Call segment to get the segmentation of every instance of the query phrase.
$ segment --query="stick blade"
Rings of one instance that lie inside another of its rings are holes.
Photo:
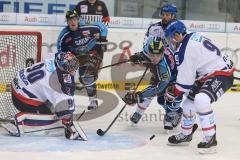
[[[73,124],[81,138],[82,138],[83,141],[87,141],[88,139],[85,133],[79,123],[79,121],[73,121]]]
[[[98,129],[96,133],[100,136],[103,136],[105,133],[100,129]]]

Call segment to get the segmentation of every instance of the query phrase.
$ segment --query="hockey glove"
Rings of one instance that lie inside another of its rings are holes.
[[[141,96],[140,92],[135,93],[133,92],[128,92],[122,99],[126,104],[130,105],[134,105],[134,104],[142,102],[141,97]]]
[[[179,99],[179,96],[182,96],[184,92],[182,92],[177,89],[176,89],[174,85],[171,85],[173,86],[169,86],[166,90],[165,93],[165,97],[166,101],[171,102],[175,102],[178,97]]]
[[[140,54],[141,53],[136,53],[133,55],[129,57],[131,58],[129,58],[132,63],[136,64],[140,64],[143,60],[143,59]]]
[[[174,90],[173,86],[169,86],[166,90],[165,94],[165,98],[167,102],[174,102],[174,101],[176,97],[174,94]]]

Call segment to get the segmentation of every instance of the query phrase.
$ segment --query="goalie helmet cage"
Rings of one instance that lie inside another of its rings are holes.
[[[14,106],[12,102],[10,88],[10,84],[17,72],[21,69],[31,65],[33,63],[41,61],[42,36],[40,32],[17,31],[16,31],[0,31],[0,119],[7,119],[15,115],[18,111]]]

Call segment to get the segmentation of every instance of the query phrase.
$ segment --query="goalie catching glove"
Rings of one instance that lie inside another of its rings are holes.
[[[126,104],[130,105],[134,105],[134,104],[143,102],[142,95],[141,97],[141,92],[135,92],[137,93],[132,92],[128,92],[122,99]]]

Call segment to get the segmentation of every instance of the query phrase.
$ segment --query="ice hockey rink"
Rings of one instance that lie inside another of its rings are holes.
[[[10,137],[5,131],[1,129],[0,136],[0,152],[1,160],[21,160],[25,159],[38,160],[50,160],[59,159],[66,160],[85,159],[90,160],[101,159],[108,160],[117,159],[121,160],[162,159],[175,160],[177,159],[190,160],[194,159],[199,160],[226,160],[239,160],[240,154],[239,146],[240,142],[239,136],[240,130],[240,118],[239,93],[230,92],[224,95],[218,102],[213,104],[213,108],[215,112],[217,127],[218,152],[216,154],[208,155],[203,155],[199,154],[196,147],[198,142],[201,141],[202,133],[199,128],[194,135],[193,140],[189,146],[167,146],[167,140],[170,135],[177,132],[177,129],[167,134],[163,129],[163,125],[162,121],[163,117],[163,110],[158,105],[155,98],[138,125],[133,126],[129,121],[130,114],[134,111],[134,107],[127,107],[113,126],[105,135],[101,137],[96,134],[96,130],[100,128],[104,131],[124,104],[119,98],[119,105],[112,111],[98,118],[91,120],[81,122],[82,127],[85,131],[88,137],[89,141],[73,141],[65,139],[61,130],[55,135],[42,136],[38,135],[25,135],[21,137]],[[82,96],[76,96],[76,102],[82,110],[87,103],[87,98]],[[86,112],[82,119],[98,114],[98,111],[93,112]],[[154,134],[156,135],[154,139],[150,140],[148,139]],[[100,107],[99,112],[102,111]]]
[[[232,91],[225,94],[218,101],[212,105],[215,114],[215,118],[217,126],[217,153],[203,155],[198,153],[197,145],[202,139],[202,132],[200,127],[194,134],[193,139],[188,146],[168,146],[168,137],[175,133],[179,132],[179,127],[168,133],[163,128],[164,109],[157,103],[156,96],[143,116],[140,122],[136,125],[132,125],[129,119],[136,109],[128,105],[107,133],[103,136],[96,135],[96,131],[99,129],[105,130],[125,104],[121,99],[126,92],[130,90],[132,81],[137,82],[142,75],[144,69],[136,65],[126,63],[101,70],[97,82],[101,85],[112,85],[118,83],[121,88],[115,92],[112,86],[98,90],[98,96],[100,104],[99,109],[95,111],[87,111],[88,99],[85,92],[79,90],[75,92],[76,113],[80,113],[85,110],[85,114],[81,117],[80,124],[88,137],[88,141],[73,140],[69,140],[64,137],[64,129],[47,131],[43,133],[27,134],[17,137],[11,137],[4,129],[0,127],[0,160],[240,160],[240,87],[240,81],[236,82],[236,92]],[[159,17],[152,18],[153,14],[159,6],[159,2],[169,1],[177,5],[179,12],[177,18],[183,20],[189,32],[199,32],[212,40],[221,51],[229,55],[237,67],[236,77],[240,78],[240,40],[240,0],[137,0],[101,0],[105,1],[109,10],[111,20],[109,24],[108,43],[107,50],[104,55],[102,66],[110,65],[125,60],[135,53],[141,51],[146,31],[151,23],[159,22]],[[41,47],[41,60],[54,56],[57,50],[57,40],[62,29],[66,26],[65,13],[71,6],[76,5],[79,0],[0,0],[0,31],[40,32],[42,36],[40,45],[36,42],[25,43],[13,38],[17,42],[16,46],[23,46],[22,48],[31,46]],[[10,53],[10,47],[1,48],[1,33],[0,35],[0,71],[3,71],[1,67],[8,67],[15,64],[21,63],[25,66],[26,61],[15,59],[9,53],[15,54],[15,45]],[[148,81],[151,73],[147,73],[148,79],[144,77],[143,81]],[[26,49],[17,54],[25,55]],[[126,84],[130,84],[130,88],[126,89]],[[151,135],[155,135],[154,139],[150,140]],[[6,78],[4,74],[0,74],[0,77]],[[39,53],[34,53],[37,59]],[[8,112],[8,108],[4,111]]]

